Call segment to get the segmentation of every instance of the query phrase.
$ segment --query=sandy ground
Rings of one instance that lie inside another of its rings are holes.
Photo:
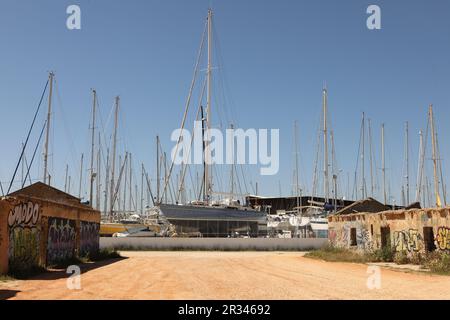
[[[267,299],[271,300],[282,299],[450,299],[450,277],[405,272],[381,269],[381,289],[370,290],[367,286],[368,274],[368,266],[360,264],[330,263],[305,258],[299,253],[259,252],[122,252],[123,259],[84,266],[81,278],[81,290],[67,290],[67,275],[63,272],[52,272],[24,281],[12,281],[0,283],[0,298],[23,299],[199,299]]]

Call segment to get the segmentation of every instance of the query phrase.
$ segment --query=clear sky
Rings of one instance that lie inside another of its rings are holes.
[[[279,195],[279,181],[284,195],[291,193],[293,165],[293,122],[298,119],[302,186],[306,191],[311,189],[321,102],[321,91],[325,82],[329,92],[330,117],[335,136],[338,165],[341,170],[341,188],[347,189],[347,176],[353,182],[358,146],[362,111],[372,120],[377,173],[380,180],[380,125],[386,123],[388,179],[392,195],[399,204],[403,167],[404,122],[410,121],[411,143],[411,185],[414,190],[418,156],[418,131],[426,128],[427,105],[434,104],[445,176],[449,169],[449,128],[445,121],[450,118],[450,34],[450,1],[305,0],[258,1],[254,0],[201,1],[161,0],[92,0],[72,1],[60,0],[2,0],[0,7],[0,95],[2,148],[0,162],[0,180],[5,184],[10,180],[49,70],[54,70],[57,79],[51,145],[51,173],[57,186],[63,187],[65,164],[69,164],[73,181],[77,181],[81,153],[89,157],[89,127],[91,104],[90,87],[98,91],[102,122],[108,137],[111,130],[110,112],[115,95],[121,95],[121,110],[120,149],[132,151],[136,167],[143,161],[153,178],[155,174],[155,137],[158,133],[166,150],[171,149],[170,134],[180,123],[208,7],[213,5],[215,28],[220,46],[220,70],[226,82],[226,93],[232,107],[236,123],[242,128],[279,128],[281,137],[281,169],[277,176],[259,177],[256,168],[251,168],[250,180],[259,182],[259,193]],[[371,4],[380,5],[382,12],[382,30],[371,31],[366,28],[366,9]],[[67,30],[66,25],[66,7],[72,4],[80,5],[82,14],[82,30]],[[39,115],[27,154],[29,160],[45,117],[45,107]],[[42,175],[41,148],[32,173],[34,180]]]

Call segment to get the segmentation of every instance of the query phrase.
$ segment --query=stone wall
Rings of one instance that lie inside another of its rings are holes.
[[[353,248],[363,251],[369,251],[378,249],[390,245],[397,252],[403,252],[410,253],[419,252],[423,253],[429,251],[439,250],[444,251],[450,250],[450,208],[442,209],[420,209],[389,211],[378,213],[361,213],[346,215],[336,215],[329,217],[329,242],[333,245],[338,247]]]

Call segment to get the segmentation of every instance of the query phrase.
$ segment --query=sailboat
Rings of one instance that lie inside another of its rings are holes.
[[[225,201],[212,201],[212,171],[210,167],[209,162],[205,160],[202,186],[203,194],[203,199],[184,204],[172,204],[162,203],[162,199],[158,199],[157,207],[159,211],[170,223],[174,225],[179,233],[199,233],[204,236],[221,237],[227,237],[239,234],[241,236],[255,237],[259,235],[262,228],[265,228],[267,224],[267,216],[265,212],[258,211],[248,206],[244,206],[238,201],[231,199],[225,199]],[[209,8],[207,19],[208,62],[207,73],[207,96],[206,117],[203,117],[202,123],[207,132],[211,126],[210,122],[211,116],[211,79],[212,69],[211,65],[212,53],[212,10]],[[203,152],[204,159],[207,159],[210,155],[208,143],[204,143]],[[167,187],[169,178],[165,180],[165,190]]]

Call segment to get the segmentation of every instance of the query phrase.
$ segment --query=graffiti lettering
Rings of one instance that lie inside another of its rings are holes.
[[[24,203],[16,206],[14,209],[10,210],[8,218],[8,226],[11,228],[19,225],[23,227],[26,226],[35,226],[39,218],[39,204],[34,204],[31,202],[27,202],[29,203]]]
[[[31,202],[16,205],[8,214],[9,238],[9,264],[11,269],[22,270],[30,268],[39,264],[40,240],[40,231],[37,225],[40,215],[40,211],[39,204],[34,204]]]
[[[436,238],[436,242],[440,250],[450,250],[450,228],[444,227],[440,227],[439,226],[438,231]]]
[[[367,250],[371,250],[373,247],[371,236],[369,232],[365,229],[358,229],[357,232],[357,242],[358,248],[364,249]]]
[[[397,252],[407,251],[410,252],[415,252],[420,251],[423,247],[423,238],[420,234],[417,229],[412,229],[404,231],[394,231],[394,247]]]
[[[99,250],[99,233],[100,225],[97,223],[83,222],[82,220],[81,224],[80,239],[80,250],[82,257],[96,252]]]
[[[73,257],[75,253],[76,244],[75,241],[76,236],[75,227],[75,222],[71,220],[65,219],[53,218],[49,218],[48,242],[47,243],[47,264],[51,265],[59,262],[63,262]]]

